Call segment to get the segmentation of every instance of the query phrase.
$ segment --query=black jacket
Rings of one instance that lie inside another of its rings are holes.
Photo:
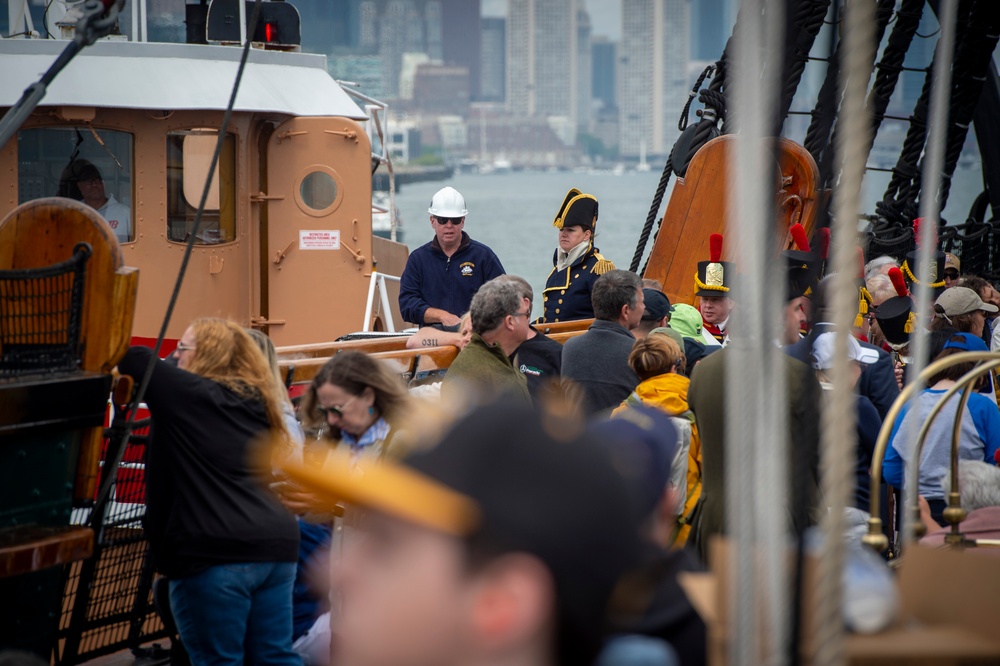
[[[568,339],[562,349],[562,376],[578,384],[583,389],[585,414],[589,416],[618,407],[638,385],[639,380],[629,365],[628,359],[635,342],[634,335],[619,323],[603,320],[596,320],[585,334]]]
[[[899,389],[895,377],[892,356],[880,348],[867,342],[859,341],[862,347],[878,350],[879,358],[874,364],[862,366],[862,371],[857,387],[859,394],[868,398],[875,407],[883,420],[899,394]],[[832,331],[834,326],[824,323],[817,323],[806,337],[793,344],[782,348],[788,355],[812,367],[811,354],[814,340],[820,333]]]
[[[157,360],[145,397],[154,424],[146,453],[147,505],[144,520],[156,568],[171,579],[194,575],[214,565],[236,562],[297,561],[299,536],[295,518],[285,510],[266,485],[269,469],[256,469],[252,449],[256,437],[268,430],[267,416],[261,401],[247,400],[217,382],[181,369]],[[119,372],[141,379],[153,354],[151,348],[132,347],[119,364]]]
[[[561,371],[561,365],[562,345],[536,330],[536,336],[523,342],[518,348],[514,356],[514,362],[527,379],[529,391],[533,399],[537,399],[538,391],[549,382],[560,379]]]

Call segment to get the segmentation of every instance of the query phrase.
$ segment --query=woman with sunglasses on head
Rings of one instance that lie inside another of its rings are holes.
[[[363,353],[354,351],[342,351],[326,363],[313,380],[300,405],[300,414],[307,430],[323,428],[326,437],[360,455],[383,456],[387,453],[393,434],[394,420],[400,416],[407,403],[407,393],[403,380],[378,361]]]
[[[226,663],[261,663],[300,666],[301,660],[292,650],[292,591],[300,538],[296,522],[265,484],[270,472],[265,448],[273,440],[290,449],[279,391],[261,349],[239,325],[225,320],[208,318],[195,320],[183,334],[174,354],[176,365],[155,360],[151,349],[133,346],[119,364],[119,371],[140,381],[152,360],[153,368],[145,398],[153,421],[146,453],[147,502],[144,522],[157,571],[169,578],[169,600],[175,623],[193,664]]]

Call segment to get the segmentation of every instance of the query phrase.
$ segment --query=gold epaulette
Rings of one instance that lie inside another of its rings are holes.
[[[616,269],[615,265],[610,261],[606,259],[599,253],[595,253],[594,256],[597,261],[591,271],[593,274],[602,275],[612,270]]]

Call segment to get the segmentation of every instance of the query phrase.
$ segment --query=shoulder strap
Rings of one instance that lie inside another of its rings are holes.
[[[603,257],[600,253],[595,251],[594,256],[597,261],[591,271],[593,274],[602,275],[612,270],[615,270],[615,265],[609,260]]]

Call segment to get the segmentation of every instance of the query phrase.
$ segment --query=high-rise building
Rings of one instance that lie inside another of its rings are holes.
[[[506,62],[505,39],[505,19],[497,17],[483,17],[481,21],[481,50],[479,94],[479,100],[489,102],[502,102],[505,98],[505,66]]]
[[[690,56],[693,60],[715,61],[720,58],[731,33],[735,19],[732,0],[698,0],[690,4],[691,35]]]
[[[686,100],[689,29],[689,2],[685,0],[622,0],[622,34],[627,36],[619,46],[620,69],[618,103],[620,111],[620,155],[634,157],[644,151],[648,154],[662,156],[668,153],[677,137],[676,122]]]
[[[470,97],[474,100],[478,99],[479,93],[481,48],[480,43],[480,24],[481,0],[441,0],[441,18],[443,41],[443,61],[445,65],[465,67],[469,70]]]
[[[594,100],[599,100],[604,108],[611,108],[617,105],[616,91],[617,71],[617,43],[610,40],[606,37],[599,36],[593,38],[591,47],[592,59],[592,96]]]
[[[524,116],[556,116],[569,118],[575,124],[577,115],[578,97],[577,0],[510,0],[508,7],[507,30],[507,107],[512,114]]]
[[[582,132],[589,132],[592,128],[592,60],[591,45],[592,29],[590,17],[586,10],[582,7],[584,0],[580,0],[581,7],[577,12],[577,38],[576,42],[577,58],[577,84],[576,121],[578,130]]]

